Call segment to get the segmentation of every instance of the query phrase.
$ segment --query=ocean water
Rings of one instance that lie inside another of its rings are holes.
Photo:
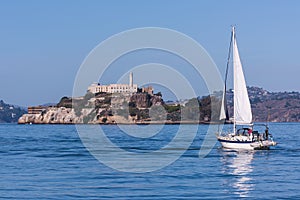
[[[200,125],[195,138],[184,154],[170,164],[161,169],[145,173],[138,173],[126,172],[111,168],[100,162],[86,149],[79,136],[74,125],[22,125],[4,124],[0,125],[0,199],[7,199],[237,199],[241,198],[258,199],[300,199],[299,185],[300,181],[300,123],[271,123],[270,130],[278,144],[278,145],[270,150],[243,152],[223,150],[218,142],[205,158],[199,158],[199,149],[209,125]],[[102,127],[110,141],[123,150],[135,154],[146,154],[160,149],[167,145],[176,135],[177,125],[167,125],[158,133],[149,138],[140,138],[125,134],[118,126],[110,125]],[[194,129],[196,125],[184,125],[185,130]],[[145,126],[143,130],[161,128],[155,126],[149,127]],[[179,149],[169,149],[168,153],[177,152]],[[112,155],[106,152],[99,152],[105,154]],[[153,162],[159,163],[154,158]],[[121,165],[123,163],[113,163]]]

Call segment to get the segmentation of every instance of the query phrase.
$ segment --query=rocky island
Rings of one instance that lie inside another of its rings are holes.
[[[210,109],[200,105],[208,105],[208,103],[196,98],[188,100],[183,103],[176,103],[168,104],[163,101],[161,92],[154,94],[151,86],[148,87],[138,88],[136,84],[133,84],[133,76],[131,72],[129,79],[129,84],[118,84],[102,85],[98,83],[94,83],[89,87],[85,96],[79,97],[63,97],[57,105],[53,106],[40,106],[28,107],[28,113],[19,118],[18,123],[21,124],[31,123],[38,124],[114,124],[118,123],[127,124],[138,123],[142,124],[155,123],[190,123],[209,122],[211,117],[210,114]],[[201,110],[203,114],[199,114]]]
[[[161,92],[154,94],[151,86],[144,88],[139,88],[133,84],[132,74],[130,74],[130,80],[129,84],[114,84],[108,85],[92,84],[85,95],[81,97],[63,97],[55,106],[40,106],[28,107],[28,113],[21,116],[18,121],[19,124],[25,124],[29,123],[38,124],[148,124],[165,123],[169,124],[186,123],[205,123],[218,122],[222,92],[217,92],[209,96],[205,96],[177,102],[164,102]],[[248,91],[253,114],[253,120],[256,122],[300,122],[300,93],[296,92],[281,92],[273,93],[257,87],[248,87]],[[233,112],[233,90],[228,90],[227,94],[229,114]]]
[[[207,97],[202,99],[192,99],[188,100],[182,105],[178,103],[167,104],[164,102],[160,93],[156,94],[151,94],[144,92],[138,92],[133,94],[132,94],[88,93],[83,97],[75,98],[63,97],[56,106],[45,107],[41,106],[33,107],[28,107],[28,113],[19,118],[19,123],[22,124],[28,123],[41,124],[113,124],[118,123],[125,124],[138,123],[136,124],[161,123],[189,123],[210,122],[210,101]],[[199,107],[199,103],[204,106]]]

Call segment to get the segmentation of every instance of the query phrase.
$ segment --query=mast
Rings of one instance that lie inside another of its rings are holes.
[[[235,112],[235,104],[234,102],[233,109],[233,132],[235,135],[236,131],[236,127]],[[235,28],[236,27],[232,26],[232,34],[231,41],[233,42],[233,46],[237,45],[236,44],[235,37]],[[234,87],[233,94],[233,100],[235,103],[235,98],[236,92]],[[234,60],[234,51],[232,48],[233,53],[232,51],[233,55],[233,60]],[[233,71],[233,75],[235,76],[235,74]],[[234,85],[235,83],[235,78],[234,80]],[[234,65],[234,61],[233,61],[233,65]],[[234,68],[234,66],[232,67]]]

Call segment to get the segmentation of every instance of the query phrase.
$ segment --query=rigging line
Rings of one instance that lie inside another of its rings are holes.
[[[229,65],[231,52],[230,54],[232,46],[232,34],[234,33],[231,32],[230,42],[228,54],[227,62],[225,76],[225,89],[226,87],[227,80]]]
[[[227,63],[226,67],[225,76],[224,85],[225,83],[224,94],[224,103],[226,119],[229,120],[229,113],[227,105],[227,100],[226,96],[227,88],[227,79],[229,66],[230,60],[231,51],[232,47],[232,38],[233,32],[231,32],[230,43],[228,53]]]

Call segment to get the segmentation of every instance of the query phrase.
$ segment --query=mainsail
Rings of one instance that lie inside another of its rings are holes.
[[[233,116],[235,125],[236,124],[251,124],[252,122],[252,116],[251,107],[249,99],[246,85],[243,71],[241,61],[239,55],[237,44],[235,36],[235,29],[233,26],[232,33],[232,38],[230,44],[228,60],[225,79],[225,87],[222,99],[221,109],[220,116],[220,120],[224,119],[228,119],[228,112],[226,103],[226,82],[228,69],[228,65],[230,57],[231,49],[231,43],[233,43],[233,65],[234,71],[233,69],[234,83],[234,116]]]
[[[234,26],[232,31],[233,51],[233,62],[234,74],[233,72],[234,78],[234,120],[235,124],[251,124],[252,122],[252,116],[251,107],[249,99],[246,85],[243,71],[241,61],[239,55],[237,44],[235,36],[235,31]]]

